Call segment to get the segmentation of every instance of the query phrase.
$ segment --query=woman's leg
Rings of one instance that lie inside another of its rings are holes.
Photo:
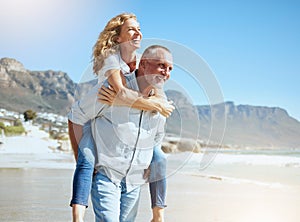
[[[149,182],[151,198],[151,205],[153,213],[153,220],[151,221],[163,221],[163,211],[166,206],[166,192],[167,188],[166,179],[166,167],[167,161],[166,156],[161,149],[161,146],[155,146],[153,152],[153,156],[152,161],[150,167],[150,175]]]
[[[73,188],[72,199],[70,205],[72,206],[73,222],[79,222],[83,221],[84,213],[85,213],[85,209],[88,205],[88,200],[91,188],[93,172],[94,172],[95,154],[95,147],[94,140],[92,135],[90,122],[89,122],[83,126],[83,133],[82,138],[79,144],[78,151],[78,158],[74,174],[73,181]]]

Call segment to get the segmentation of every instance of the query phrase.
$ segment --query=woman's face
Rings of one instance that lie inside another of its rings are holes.
[[[140,45],[142,37],[142,32],[141,34],[139,23],[133,18],[129,18],[131,19],[127,19],[121,27],[120,35],[119,35],[117,39],[118,43],[120,43],[122,48],[122,45],[132,48],[133,50],[137,50],[135,49],[140,48]]]

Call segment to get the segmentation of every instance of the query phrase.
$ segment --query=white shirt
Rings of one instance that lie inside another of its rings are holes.
[[[104,61],[104,63],[98,74],[98,83],[102,83],[107,79],[106,72],[110,70],[116,69],[121,71],[123,75],[126,75],[130,73],[130,68],[126,63],[121,57],[120,51],[108,56]],[[136,54],[136,66],[137,68],[141,57],[140,54]]]
[[[127,189],[130,190],[139,185],[145,183],[145,179],[143,178],[144,170],[147,169],[151,162],[154,146],[160,144],[164,135],[164,127],[166,119],[159,112],[144,111],[122,106],[107,106],[97,101],[98,85],[81,100],[74,103],[68,117],[73,122],[82,125],[91,119],[95,119],[92,122],[92,131],[96,146],[96,169],[100,170],[106,174],[114,183],[120,183],[123,178],[125,178]],[[125,76],[127,87],[137,91],[139,90],[134,71]]]

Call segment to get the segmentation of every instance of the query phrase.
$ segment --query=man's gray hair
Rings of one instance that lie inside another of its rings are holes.
[[[153,59],[157,58],[157,55],[156,54],[158,49],[162,49],[170,53],[171,55],[171,51],[167,48],[163,46],[159,45],[152,45],[148,47],[144,50],[144,51],[142,55],[141,59]]]

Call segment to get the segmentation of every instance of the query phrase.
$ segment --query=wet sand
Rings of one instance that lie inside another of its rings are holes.
[[[232,222],[258,222],[262,221],[283,222],[294,222],[299,221],[300,192],[298,188],[294,187],[289,187],[286,189],[276,188],[272,188],[255,184],[236,184],[217,178],[206,178],[195,175],[187,175],[179,172],[168,179],[168,206],[166,210],[166,221],[175,221]],[[0,194],[1,198],[0,205],[0,217],[2,222],[7,221],[15,222],[18,221],[51,221],[56,222],[71,221],[71,209],[68,205],[70,199],[71,185],[71,181],[73,170],[69,169],[43,169],[29,168],[25,169],[15,168],[4,169],[3,167],[0,171]],[[151,217],[148,186],[143,186],[138,217],[136,221],[150,221]],[[94,216],[91,207],[87,209],[86,221],[94,221]]]
[[[27,221],[40,221],[71,221],[71,209],[68,205],[70,193],[72,170],[60,169],[36,169],[30,168],[26,169],[14,168],[10,169],[1,169],[0,172],[1,177],[0,186],[0,194],[1,198],[0,207],[0,215],[1,221]],[[88,215],[87,216],[87,221],[93,221],[93,217]]]

